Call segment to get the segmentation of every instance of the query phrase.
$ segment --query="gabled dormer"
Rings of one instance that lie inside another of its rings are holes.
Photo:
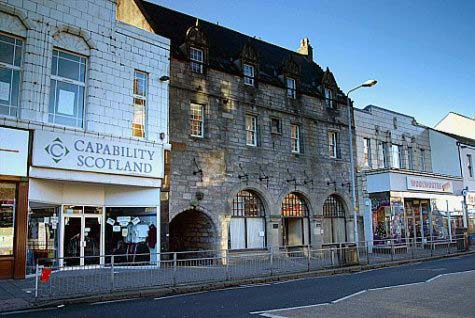
[[[329,68],[327,67],[322,78],[321,88],[322,90],[322,94],[324,98],[325,106],[329,109],[333,109],[333,110],[337,109],[339,88],[333,75]]]
[[[281,77],[283,81],[286,88],[286,94],[287,98],[292,99],[297,99],[298,95],[297,93],[300,85],[300,68],[294,59],[292,55],[289,55],[287,59],[283,63],[282,68],[282,72]]]
[[[243,81],[244,85],[252,87],[256,87],[257,85],[258,74],[259,66],[259,57],[257,51],[252,45],[249,41],[244,44],[240,54],[240,58],[236,61],[237,66],[241,71],[243,77]]]
[[[186,33],[184,47],[185,52],[187,57],[189,61],[190,70],[194,73],[199,74],[205,74],[207,70],[207,67],[209,59],[209,47],[208,38],[205,32],[201,28],[199,24],[199,20],[197,18],[196,24],[188,29]]]

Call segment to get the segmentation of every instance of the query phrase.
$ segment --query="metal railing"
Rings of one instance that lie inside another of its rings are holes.
[[[35,297],[39,300],[46,300],[111,293],[117,291],[219,282],[305,272],[349,266],[388,263],[404,260],[427,258],[452,254],[469,247],[465,236],[451,239],[412,239],[401,241],[391,239],[367,242],[333,244],[319,248],[304,246],[296,248],[276,248],[262,251],[236,252],[224,250],[197,251],[151,254],[123,255],[106,255],[78,258],[42,259],[37,261],[35,277]]]

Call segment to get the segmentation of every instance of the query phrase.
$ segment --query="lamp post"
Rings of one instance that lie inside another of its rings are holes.
[[[346,95],[347,103],[347,111],[349,134],[350,158],[350,173],[352,193],[352,200],[354,224],[354,239],[355,243],[358,243],[358,230],[357,217],[356,194],[355,169],[353,149],[353,141],[352,124],[352,120],[350,103],[349,94],[358,89],[364,87],[371,87],[377,84],[377,80],[368,80],[354,88],[349,90]]]

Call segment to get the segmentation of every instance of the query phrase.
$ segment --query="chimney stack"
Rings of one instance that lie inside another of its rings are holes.
[[[300,46],[297,51],[300,54],[306,56],[309,61],[312,62],[313,60],[313,49],[308,38],[301,39]]]

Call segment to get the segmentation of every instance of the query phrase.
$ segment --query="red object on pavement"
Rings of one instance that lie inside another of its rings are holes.
[[[49,279],[51,275],[52,271],[52,269],[50,268],[43,268],[41,272],[40,279],[41,282],[48,282]]]

